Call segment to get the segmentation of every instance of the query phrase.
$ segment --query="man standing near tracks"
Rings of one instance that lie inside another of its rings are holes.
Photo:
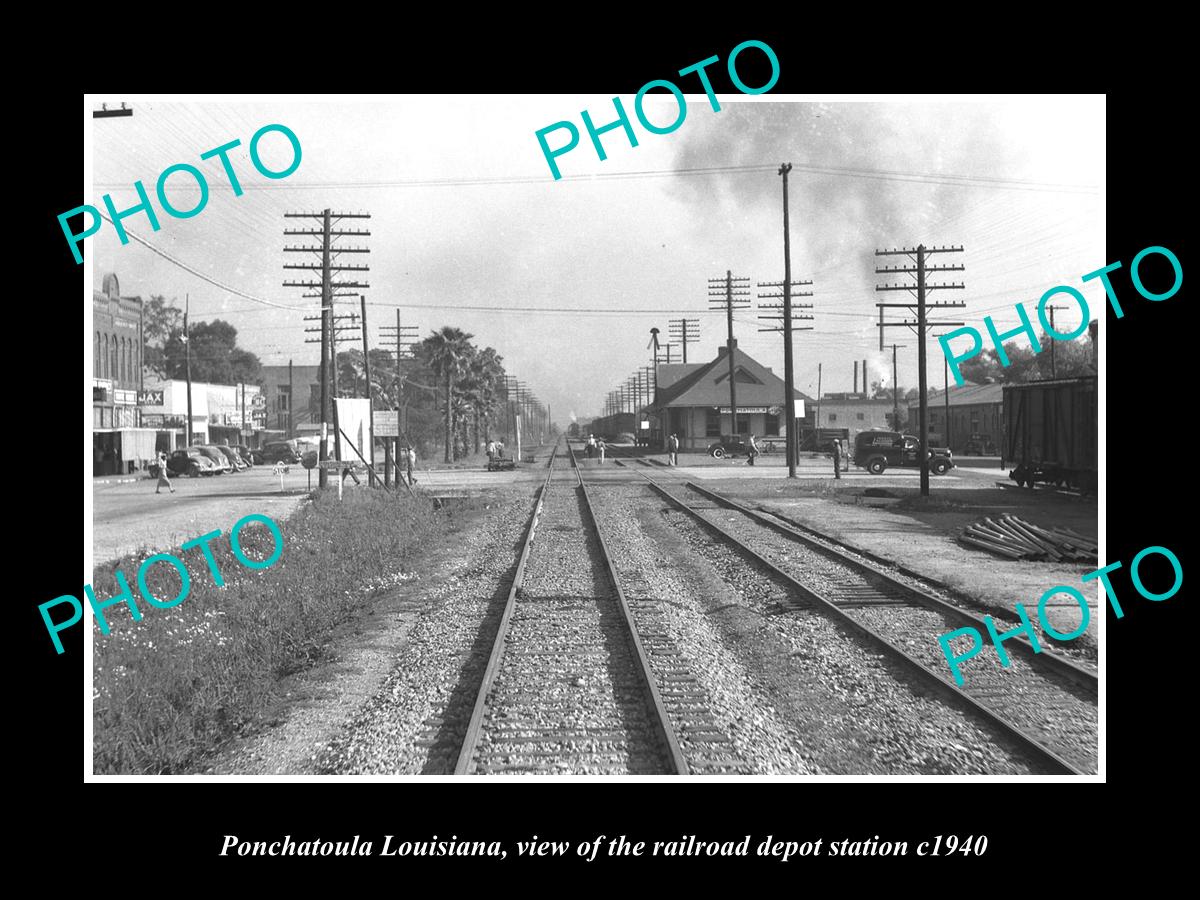
[[[677,455],[679,446],[679,442],[676,434],[672,433],[669,439],[668,444],[669,465],[674,466],[678,466]]]
[[[834,440],[831,445],[832,455],[834,464],[835,478],[840,480],[841,476],[841,448],[840,441]]]

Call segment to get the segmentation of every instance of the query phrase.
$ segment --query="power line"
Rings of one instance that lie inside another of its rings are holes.
[[[124,228],[125,233],[132,239],[145,246],[153,252],[186,271],[221,289],[254,302],[279,309],[305,311],[310,311],[311,307],[290,306],[273,302],[247,293],[222,283],[208,276],[152,244],[127,228]],[[103,213],[97,213],[104,219],[115,226],[111,219]]]
[[[513,184],[552,184],[563,182],[627,180],[632,179],[774,172],[774,165],[739,165],[614,172],[567,176],[556,179],[540,176],[497,176],[493,177],[418,179],[379,181],[281,182],[247,183],[240,185],[245,191],[308,190],[506,185]],[[1098,186],[928,172],[912,172],[811,164],[795,164],[794,169],[807,173],[895,181],[966,187],[986,187],[998,189],[1066,193],[1099,194]],[[93,188],[116,189],[132,186],[117,182],[94,183]],[[208,187],[220,190],[233,190],[231,185],[214,180]],[[181,185],[180,190],[198,190],[199,186]]]

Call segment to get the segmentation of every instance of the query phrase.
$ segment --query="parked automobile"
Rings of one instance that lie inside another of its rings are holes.
[[[917,437],[896,432],[878,431],[867,431],[858,433],[855,439],[854,464],[866,469],[872,474],[882,474],[889,466],[900,467],[920,467],[919,442]],[[955,466],[950,448],[942,447],[929,447],[930,471],[936,475],[943,475]]]
[[[169,455],[166,464],[169,475],[194,477],[215,475],[217,471],[215,464],[205,455],[199,452],[197,448],[188,448],[174,451]],[[149,470],[152,477],[158,477],[158,465],[152,465]]]
[[[261,460],[263,464],[272,464],[277,462],[296,463],[300,462],[300,454],[297,449],[296,442],[292,440],[288,441],[270,442],[264,445],[261,452]]]
[[[722,436],[719,441],[709,445],[707,452],[716,459],[741,455],[748,455],[745,437],[738,436]]]
[[[207,457],[214,463],[217,468],[217,474],[234,471],[232,465],[222,452],[214,445],[198,445],[194,448]]]
[[[245,445],[232,445],[232,447],[239,455],[248,469],[255,465],[254,456],[254,451]]]
[[[244,471],[247,467],[238,454],[233,448],[227,445],[216,445],[216,447],[226,458],[232,467],[232,471],[237,472]]]

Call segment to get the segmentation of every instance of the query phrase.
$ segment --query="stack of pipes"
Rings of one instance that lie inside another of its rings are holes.
[[[987,517],[965,528],[960,540],[965,544],[1013,559],[1097,562],[1097,542],[1065,527],[1045,529],[1006,514],[995,520]]]

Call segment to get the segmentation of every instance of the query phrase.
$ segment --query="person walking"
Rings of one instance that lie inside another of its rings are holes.
[[[668,443],[669,465],[674,466],[678,466],[677,455],[679,447],[679,442],[676,434],[672,433],[669,439]]]
[[[494,461],[496,446],[496,442],[493,440],[488,440],[486,447],[486,451],[489,461],[489,465]]]
[[[600,465],[604,463],[605,459],[606,446],[603,438],[597,439],[597,451]]]
[[[175,492],[170,482],[167,466],[167,455],[160,450],[157,456],[158,478],[156,489],[156,494],[160,493],[162,487],[166,486],[172,494]]]
[[[408,481],[410,486],[416,483],[413,472],[415,461],[415,449],[410,442],[407,446],[406,461]]]
[[[835,479],[841,480],[841,448],[840,441],[834,440],[832,443],[832,454],[834,465]]]
[[[596,450],[596,440],[594,434],[589,434],[589,436],[586,447],[587,457],[590,459],[594,457]]]
[[[754,434],[752,432],[748,438],[747,446],[748,450],[748,464],[754,467],[756,458],[759,453],[759,449],[756,443]]]

